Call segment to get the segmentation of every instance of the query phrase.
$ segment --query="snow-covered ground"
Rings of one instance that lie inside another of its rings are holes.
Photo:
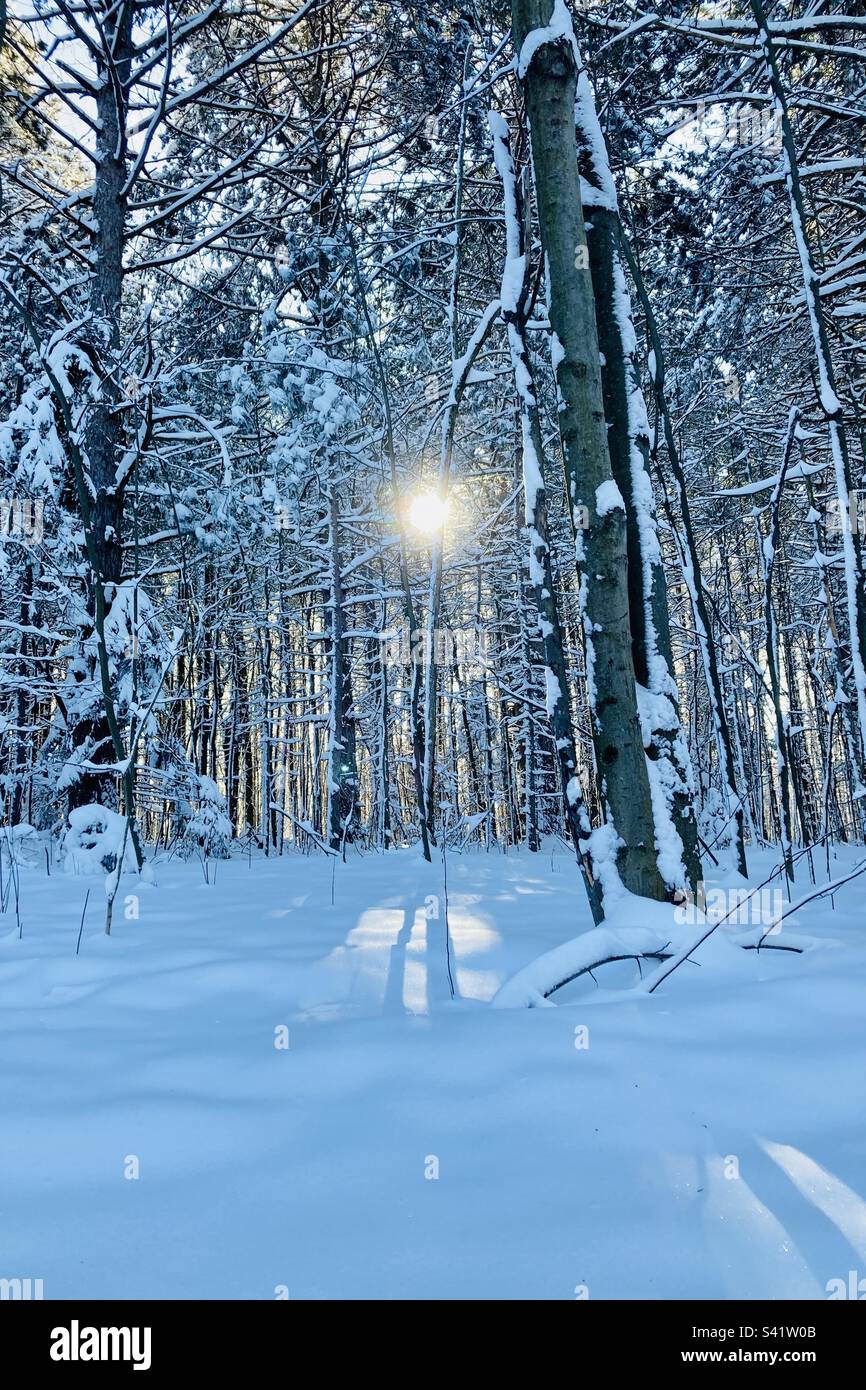
[[[449,995],[441,860],[426,866],[415,851],[359,855],[335,866],[320,856],[224,861],[208,885],[198,863],[158,862],[154,887],[123,877],[111,939],[103,935],[104,895],[99,880],[32,868],[21,871],[20,936],[12,904],[0,927],[0,1278],[42,1278],[45,1297],[387,1298],[825,1298],[828,1280],[866,1277],[866,948],[860,880],[800,912],[791,928],[820,942],[802,955],[704,947],[651,996],[624,993],[639,977],[633,963],[612,965],[561,990],[558,1009],[490,1009],[499,985],[532,958],[591,926],[572,860],[560,846],[555,852],[448,855],[449,917],[455,1000]],[[855,860],[842,851],[830,867],[834,878]],[[90,899],[77,958],[79,923],[87,889]],[[771,861],[756,856],[755,883]]]

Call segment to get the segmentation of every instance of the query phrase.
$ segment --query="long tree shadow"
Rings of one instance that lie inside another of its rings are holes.
[[[444,916],[440,913],[431,915],[428,909],[429,897],[424,897],[404,910],[404,921],[389,952],[388,972],[383,1000],[383,1013],[429,1014],[431,1006],[450,1000],[450,989],[448,983],[449,949],[446,937]]]
[[[399,1013],[406,1012],[404,1000],[407,965],[406,954],[412,935],[416,915],[408,909],[404,909],[404,918],[395,940],[389,949],[388,971],[383,999],[383,1013]]]

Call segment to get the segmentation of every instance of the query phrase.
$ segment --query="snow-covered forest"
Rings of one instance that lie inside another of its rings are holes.
[[[866,1142],[862,1131],[866,944],[857,913],[866,861],[866,17],[854,0],[724,0],[701,4],[616,0],[405,0],[8,0],[0,55],[0,1034],[4,1281],[44,1280],[44,1297],[828,1298],[866,1295]]]

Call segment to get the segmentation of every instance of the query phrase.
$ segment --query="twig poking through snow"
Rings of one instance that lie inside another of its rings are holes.
[[[85,918],[89,897],[90,889],[88,889],[86,894],[82,912],[75,955],[79,955]]]

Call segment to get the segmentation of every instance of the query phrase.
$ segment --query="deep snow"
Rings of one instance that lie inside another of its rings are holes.
[[[649,997],[623,993],[639,978],[633,963],[613,965],[562,990],[558,1008],[494,1010],[486,1006],[504,980],[536,956],[591,926],[573,861],[562,848],[537,855],[470,852],[448,857],[449,917],[456,999],[451,1001],[445,951],[442,863],[426,866],[415,851],[350,856],[335,868],[324,856],[222,861],[208,886],[197,863],[157,862],[154,887],[123,876],[111,939],[103,933],[104,898],[99,880],[36,867],[21,870],[21,937],[12,907],[0,923],[0,1278],[42,1278],[45,1297],[151,1297],[432,1298],[825,1298],[828,1280],[866,1277],[866,1143],[863,1135],[866,965],[861,879],[801,913],[790,929],[821,941],[805,954],[701,951]],[[74,956],[86,890],[91,890],[79,957]],[[138,894],[140,917],[124,919],[123,899]],[[841,851],[830,876],[854,862]]]

